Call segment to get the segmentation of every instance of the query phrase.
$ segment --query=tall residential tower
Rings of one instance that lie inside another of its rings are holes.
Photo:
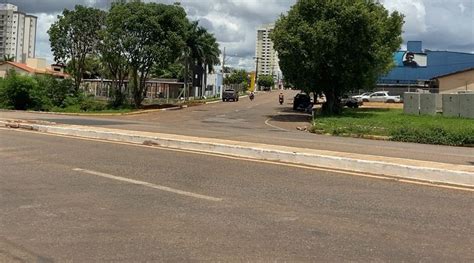
[[[257,70],[259,75],[272,75],[276,81],[281,79],[281,74],[277,52],[273,49],[273,43],[270,38],[270,34],[274,28],[274,24],[268,24],[260,26],[257,30],[256,51],[256,58],[258,63]]]
[[[35,56],[36,33],[37,23],[37,17],[23,13],[18,11],[18,7],[11,4],[0,4],[0,58],[6,57],[14,57],[14,61],[24,63],[26,63],[27,58],[34,58]]]

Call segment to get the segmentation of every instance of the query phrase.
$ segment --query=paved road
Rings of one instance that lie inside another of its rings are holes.
[[[408,184],[320,171],[191,153],[68,138],[0,129],[0,262],[8,262],[16,259],[25,262],[89,262],[120,261],[124,262],[167,261],[306,261],[355,261],[470,262],[474,261],[474,205],[474,196],[471,192]]]
[[[285,91],[286,103],[282,107],[278,103],[278,92],[259,94],[253,102],[246,98],[242,98],[239,102],[219,103],[187,108],[182,110],[159,112],[139,115],[96,117],[79,117],[19,112],[0,112],[0,118],[11,118],[42,119],[60,123],[112,127],[122,129],[169,133],[253,142],[336,151],[375,155],[459,164],[474,165],[474,148],[453,147],[407,143],[379,141],[318,135],[297,131],[295,127],[309,126],[310,116],[291,111],[292,97],[296,91]]]

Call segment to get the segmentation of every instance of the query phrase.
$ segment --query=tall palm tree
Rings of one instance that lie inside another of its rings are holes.
[[[204,41],[204,55],[203,59],[204,75],[204,87],[207,87],[207,75],[208,73],[212,73],[214,70],[214,66],[220,64],[220,51],[219,46],[213,34],[206,32],[203,39]]]
[[[197,21],[190,23],[188,31],[188,35],[186,40],[187,52],[188,58],[186,63],[189,67],[196,68],[195,65],[203,68],[204,87],[207,85],[207,73],[214,71],[214,65],[218,65],[220,62],[219,57],[220,53],[219,46],[214,35],[210,33],[204,28],[200,26]],[[189,75],[185,73],[185,76]]]
[[[213,72],[213,65],[219,64],[219,59],[220,51],[217,43],[215,37],[211,34],[204,28],[198,25],[198,21],[193,21],[195,22],[190,23],[187,34],[186,43],[186,48],[184,52],[185,69],[185,84],[189,80],[189,76],[190,68],[192,68],[195,76],[196,72],[193,70],[198,66],[204,68],[204,79],[208,78],[207,77],[207,72]]]

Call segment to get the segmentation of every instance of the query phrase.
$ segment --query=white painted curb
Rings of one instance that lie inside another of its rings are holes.
[[[300,148],[239,142],[165,134],[119,130],[82,126],[56,126],[37,124],[27,124],[21,123],[18,128],[33,130],[48,133],[130,143],[139,144],[148,144],[177,149],[189,150],[233,156],[313,166],[365,173],[426,181],[434,183],[450,184],[474,187],[474,166],[460,165],[408,160],[403,159],[343,153],[327,154],[331,152]],[[0,121],[0,126],[7,126],[8,122]]]

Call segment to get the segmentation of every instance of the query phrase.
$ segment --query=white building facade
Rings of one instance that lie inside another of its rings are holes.
[[[273,43],[270,38],[270,34],[274,28],[274,24],[266,24],[257,28],[256,50],[255,52],[256,62],[259,64],[256,68],[258,72],[257,75],[272,75],[276,81],[280,81],[282,78],[282,74],[279,66],[278,53],[274,50]]]
[[[37,17],[20,12],[18,10],[17,6],[10,4],[0,4],[0,57],[3,58],[4,56],[13,57],[15,62],[26,63],[27,58],[35,58],[36,39]]]

